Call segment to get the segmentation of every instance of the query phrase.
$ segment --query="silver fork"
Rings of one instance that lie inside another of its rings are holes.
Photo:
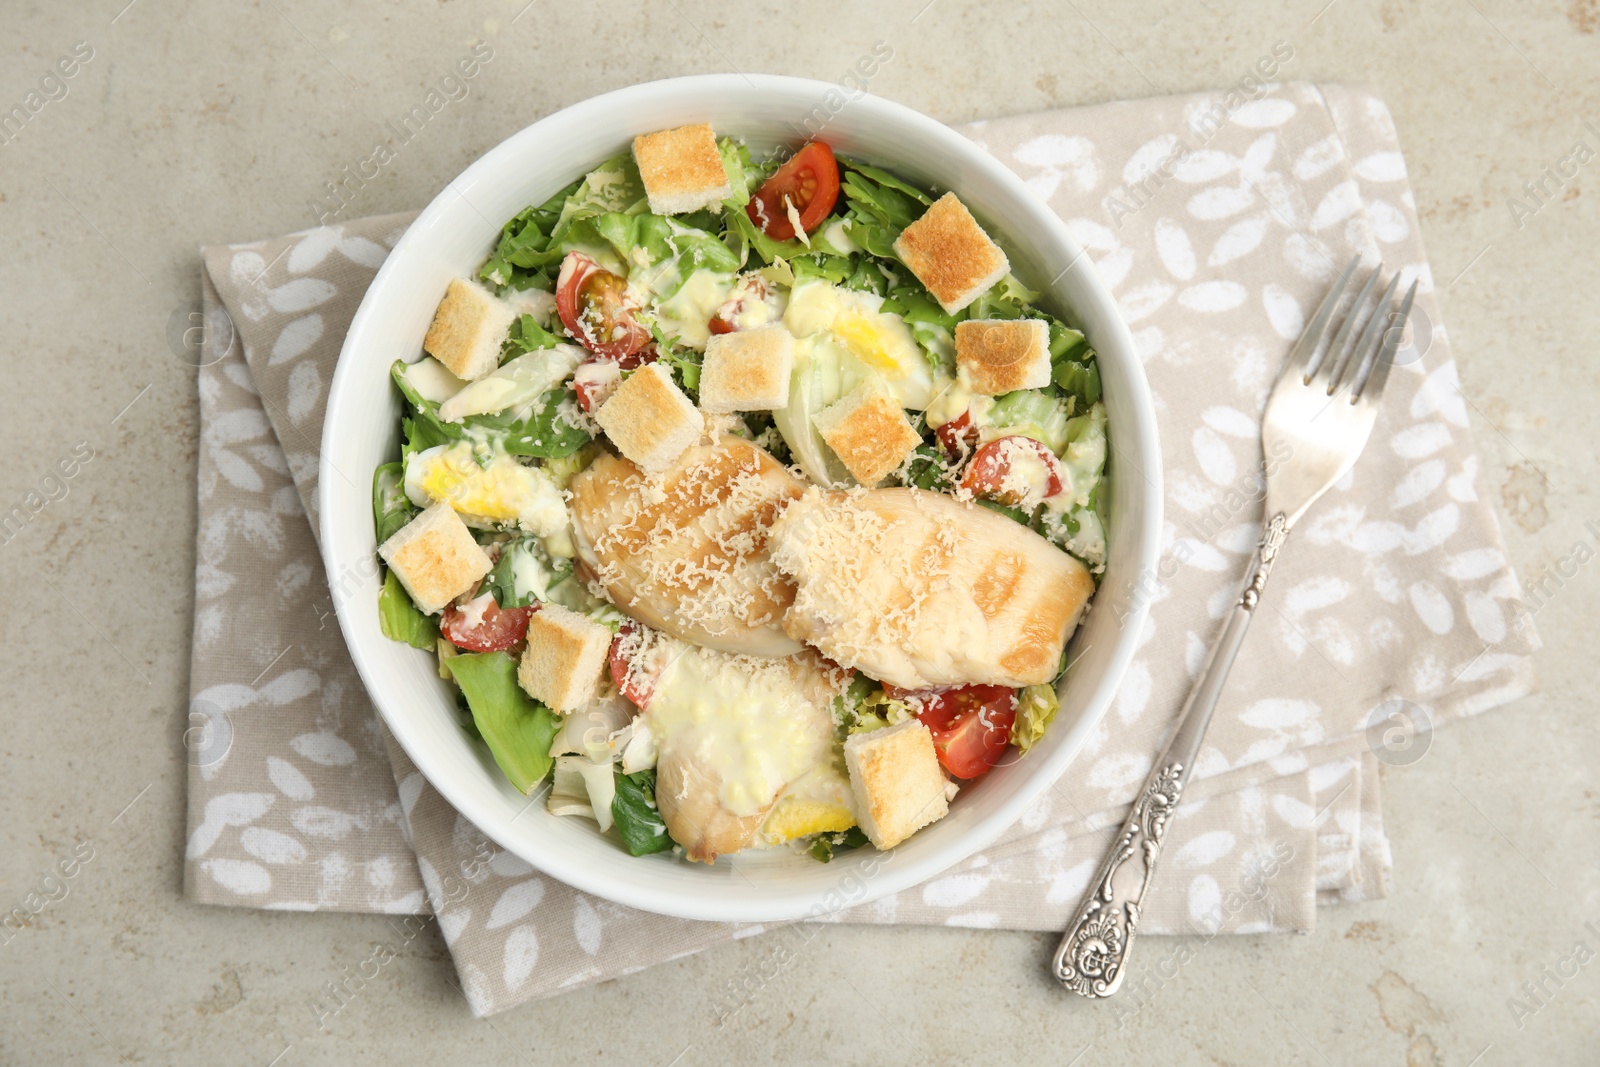
[[[1287,458],[1266,469],[1265,528],[1241,592],[1181,710],[1173,736],[1162,753],[1053,957],[1052,972],[1067,988],[1090,998],[1110,997],[1119,988],[1164,837],[1235,658],[1286,535],[1309,506],[1352,467],[1370,437],[1380,399],[1415,296],[1414,281],[1392,321],[1389,311],[1399,278],[1392,278],[1362,327],[1363,312],[1383,270],[1381,263],[1368,277],[1333,336],[1328,339],[1338,306],[1359,263],[1359,256],[1347,266],[1294,347],[1268,401],[1262,427],[1263,455]]]

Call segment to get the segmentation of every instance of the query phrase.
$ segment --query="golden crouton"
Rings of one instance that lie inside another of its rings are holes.
[[[994,243],[953,193],[947,193],[931,205],[921,217],[906,228],[893,245],[893,251],[926,287],[947,313],[955,314],[1007,275],[1010,266],[1004,252]]]
[[[813,418],[817,430],[860,484],[873,487],[903,463],[921,441],[897,400],[869,378]]]

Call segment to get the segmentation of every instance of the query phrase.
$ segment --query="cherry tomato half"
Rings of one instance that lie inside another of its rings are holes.
[[[589,256],[574,250],[564,258],[558,278],[556,300],[558,314],[568,333],[584,347],[602,357],[615,360],[625,369],[632,369],[650,360],[641,353],[652,339],[649,332],[636,320],[627,300],[625,278],[601,267]]]
[[[473,610],[466,610],[453,603],[445,608],[441,616],[440,631],[445,638],[458,647],[473,652],[487,652],[502,651],[513,647],[525,638],[529,619],[536,607],[508,608],[502,610],[490,596],[481,614]]]
[[[574,389],[578,403],[584,412],[593,412],[605,401],[621,382],[621,366],[615,361],[597,358],[585,362],[576,369],[573,380]]]
[[[1016,691],[1008,687],[993,685],[971,685],[919,696],[912,694],[914,707],[920,707],[916,717],[930,729],[939,761],[955,778],[970,779],[981,776],[997,763],[1007,749],[1011,730],[1016,714]]]
[[[624,649],[629,637],[637,632],[637,624],[624,621],[612,643],[609,655],[609,668],[614,683],[625,698],[643,711],[653,695],[656,678],[652,675],[647,677],[644,672],[632,672],[631,663]]]
[[[935,433],[942,449],[950,460],[958,462],[971,455],[977,444],[979,434],[978,429],[973,423],[969,411],[963,411],[959,416],[937,427]]]
[[[766,180],[747,204],[746,210],[749,217],[765,234],[775,240],[788,240],[797,236],[789,211],[791,205],[798,216],[800,227],[809,234],[832,212],[837,201],[840,185],[838,164],[831,149],[825,143],[814,141],[808,143]]]
[[[978,449],[962,478],[961,485],[970,492],[1014,506],[1024,503],[1028,495],[1027,491],[1006,484],[1015,458],[1021,449],[1033,452],[1043,464],[1046,476],[1043,497],[1055,496],[1062,491],[1063,483],[1060,461],[1048,446],[1033,438],[1013,434],[990,442]]]

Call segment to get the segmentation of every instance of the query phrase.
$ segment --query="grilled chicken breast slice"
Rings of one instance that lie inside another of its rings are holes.
[[[669,833],[692,861],[709,862],[752,845],[770,810],[791,786],[825,775],[839,759],[831,711],[833,697],[848,685],[849,677],[810,650],[784,658],[737,656],[695,647],[657,635],[647,635],[633,654],[660,665],[645,671],[656,679],[643,711],[658,745],[656,802]]]
[[[660,475],[648,475],[628,460],[605,455],[573,479],[571,507],[584,576],[598,580],[615,606],[641,623],[693,643],[721,651],[771,657],[791,655],[804,646],[783,631],[781,620],[793,598],[793,586],[771,563],[766,551],[767,529],[783,506],[803,492],[802,484],[765,451],[743,439],[723,433],[712,442],[691,447],[677,463]]]
[[[723,779],[716,768],[690,744],[676,744],[663,748],[658,756],[656,790],[657,808],[672,840],[684,847],[686,857],[692,861],[711,863],[720,855],[735,853],[751,845],[776,798],[749,815],[739,815],[727,809],[720,800]]]
[[[1087,568],[1033,531],[992,511],[939,494],[901,488],[842,493],[810,488],[786,510],[769,531],[768,548],[773,563],[796,583],[796,595],[784,621],[785,631],[843,665],[905,689],[979,683],[1021,686],[1049,681],[1057,672],[1062,651],[1094,587]]]

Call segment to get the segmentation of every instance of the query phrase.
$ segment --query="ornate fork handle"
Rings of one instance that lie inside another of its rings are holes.
[[[1281,511],[1273,516],[1262,536],[1244,586],[1182,708],[1174,734],[1153,768],[1110,852],[1092,882],[1074,922],[1066,932],[1053,957],[1052,972],[1067,988],[1092,999],[1112,996],[1125,976],[1127,956],[1139,922],[1143,901],[1151,883],[1165,832],[1177,805],[1226,680],[1273,565],[1290,527],[1287,517]]]

